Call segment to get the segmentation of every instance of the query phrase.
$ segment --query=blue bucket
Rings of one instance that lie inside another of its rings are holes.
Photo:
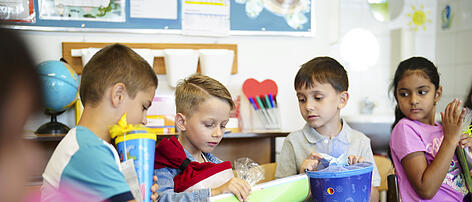
[[[341,171],[334,171],[329,168],[318,171],[308,171],[307,174],[310,179],[310,184],[313,202],[336,201],[341,201],[366,202],[370,201],[371,183],[372,178],[373,164],[369,162],[365,162],[347,166],[343,166]]]

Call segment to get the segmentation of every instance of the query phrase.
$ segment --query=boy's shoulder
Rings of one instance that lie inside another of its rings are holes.
[[[343,127],[342,132],[343,130],[352,142],[352,140],[365,141],[370,141],[370,138],[368,137],[363,133],[350,127],[346,122],[343,122]],[[287,135],[286,139],[290,141],[300,140],[301,138],[302,137],[309,136],[312,132],[313,129],[307,124],[305,124],[305,126],[301,129],[292,132],[288,135]]]
[[[112,145],[108,143],[101,139],[97,136],[89,129],[83,126],[76,126],[69,131],[60,143],[60,144],[69,145],[67,146],[75,145],[73,146],[78,148],[77,149],[81,148],[84,149],[92,147],[113,147]]]
[[[71,129],[65,137],[61,141],[53,153],[47,165],[43,174],[43,178],[52,185],[57,188],[63,175],[77,169],[72,169],[70,168],[81,167],[82,169],[95,167],[96,168],[103,167],[98,164],[116,164],[118,155],[113,153],[113,147],[97,137],[91,131],[84,127],[79,126]]]
[[[343,120],[343,129],[341,130],[345,131],[346,134],[351,145],[352,144],[356,142],[360,142],[363,143],[370,142],[370,138],[368,137],[362,132],[352,128],[350,126],[347,122]]]
[[[304,124],[306,125],[301,129],[291,132],[286,136],[285,141],[291,141],[289,142],[300,141],[306,141],[306,138],[304,138],[305,134],[306,133],[310,131],[308,130],[312,130],[311,129],[308,124]]]

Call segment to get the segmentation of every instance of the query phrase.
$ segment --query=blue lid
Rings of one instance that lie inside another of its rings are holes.
[[[341,171],[325,171],[331,167],[329,167],[325,169],[317,171],[307,171],[307,175],[311,178],[340,178],[353,176],[365,174],[373,171],[373,163],[369,162],[362,162],[364,163],[360,163],[352,165],[347,166],[343,166],[340,168],[345,168]]]

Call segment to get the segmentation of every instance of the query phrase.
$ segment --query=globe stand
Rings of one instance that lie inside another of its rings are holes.
[[[37,129],[35,133],[38,134],[50,134],[54,135],[65,134],[70,130],[70,128],[64,124],[59,122],[57,122],[57,115],[59,115],[63,113],[64,111],[57,112],[53,112],[48,110],[47,109],[45,113],[51,116],[51,121],[42,125]]]

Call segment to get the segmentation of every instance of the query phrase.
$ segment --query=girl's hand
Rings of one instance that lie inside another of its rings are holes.
[[[232,193],[237,197],[239,201],[247,201],[250,193],[251,189],[250,185],[245,181],[239,178],[235,177],[231,179],[231,180],[219,187],[211,190],[211,194],[212,196],[217,195],[224,193]]]
[[[444,140],[446,140],[450,141],[455,144],[455,143],[459,142],[461,136],[460,136],[464,118],[466,110],[461,108],[462,101],[458,100],[459,99],[455,99],[450,103],[448,104],[445,110],[445,112],[441,112],[442,123],[444,131]]]
[[[348,156],[348,164],[350,165],[358,163],[361,163],[365,161],[364,158],[363,158],[359,156],[352,155]]]
[[[462,148],[468,147],[470,150],[472,147],[472,138],[470,137],[466,134],[462,134],[461,137],[461,139],[459,143],[460,144]]]
[[[305,170],[311,171],[315,171],[317,168],[320,161],[318,160],[323,158],[321,155],[315,152],[312,152],[307,159],[305,159],[300,168],[300,172],[298,173],[305,173]]]

